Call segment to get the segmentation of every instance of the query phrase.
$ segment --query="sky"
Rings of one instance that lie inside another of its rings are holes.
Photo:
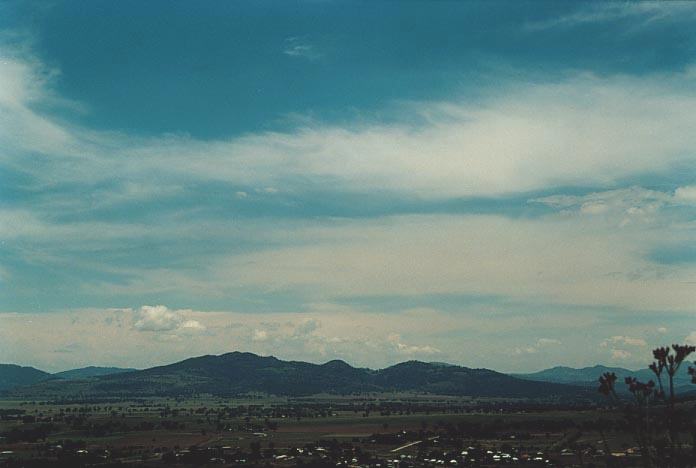
[[[91,364],[144,368],[198,355],[242,351],[320,363],[336,358],[375,369],[413,358],[517,373],[559,365],[586,366],[600,363],[640,369],[650,362],[652,347],[696,340],[696,3],[493,1],[482,2],[305,0],[301,1],[1,1],[0,6],[0,361],[57,371]]]

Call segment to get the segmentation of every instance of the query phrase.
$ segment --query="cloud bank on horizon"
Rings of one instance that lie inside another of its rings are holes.
[[[513,371],[530,371],[557,364],[584,366],[600,362],[636,367],[647,361],[651,345],[696,340],[696,107],[696,6],[691,2],[586,4],[432,3],[256,2],[199,6],[161,2],[16,2],[0,6],[0,301],[0,361],[28,364],[51,370],[91,364],[145,367],[199,354],[244,350],[318,362],[340,357],[356,365],[377,367],[412,358]]]

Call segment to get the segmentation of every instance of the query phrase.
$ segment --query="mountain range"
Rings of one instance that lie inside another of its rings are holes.
[[[54,380],[54,379],[65,380],[85,379],[105,375],[131,371],[136,369],[125,369],[113,367],[101,367],[91,366],[83,368],[69,370],[52,374],[32,367],[20,366],[12,364],[0,364],[0,391],[9,390],[13,388],[32,385],[40,382]]]
[[[18,397],[47,398],[59,396],[110,397],[170,396],[203,394],[234,395],[256,392],[289,396],[304,396],[324,393],[335,394],[350,394],[370,392],[419,392],[448,395],[462,395],[480,397],[537,398],[571,397],[590,394],[587,388],[562,384],[526,380],[489,370],[414,361],[405,362],[379,370],[353,367],[343,361],[337,360],[316,364],[298,361],[285,361],[272,357],[263,357],[251,353],[234,352],[216,356],[210,355],[192,358],[172,364],[141,370],[92,376],[78,380],[45,379],[32,385],[11,389],[6,395]]]
[[[624,379],[629,376],[634,377],[641,381],[646,382],[650,380],[656,381],[656,377],[652,371],[648,369],[633,370],[617,367],[610,367],[599,365],[590,367],[578,368],[559,366],[543,370],[535,373],[523,374],[512,374],[513,376],[529,380],[559,383],[582,386],[597,386],[599,377],[603,374],[608,372],[612,372],[616,374],[618,378],[618,390],[624,389]],[[688,365],[683,365],[675,377],[675,388],[679,391],[694,391],[696,388],[691,382],[691,377],[688,373]],[[665,385],[667,380],[662,380]]]
[[[0,365],[0,391],[9,396],[38,398],[65,397],[129,397],[193,395],[197,394],[236,395],[256,392],[288,396],[304,396],[324,393],[333,394],[351,394],[371,392],[418,392],[436,394],[481,397],[528,398],[559,398],[596,395],[597,378],[605,372],[615,372],[619,378],[618,390],[623,390],[623,378],[633,375],[644,382],[655,378],[648,369],[636,371],[615,367],[598,366],[579,368],[558,366],[535,373],[509,375],[486,369],[474,369],[450,364],[409,361],[378,370],[353,367],[340,359],[321,364],[281,360],[274,357],[263,357],[250,353],[232,352],[227,354],[195,357],[171,364],[142,370],[98,367],[89,367],[51,374],[33,368],[10,365]],[[675,380],[678,392],[696,390],[685,367]]]

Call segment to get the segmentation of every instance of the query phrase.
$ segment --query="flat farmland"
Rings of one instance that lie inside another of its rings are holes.
[[[252,396],[228,399],[208,397],[182,399],[154,398],[125,401],[76,402],[0,400],[0,463],[8,467],[21,466],[24,460],[43,460],[49,466],[106,466],[110,463],[126,463],[137,466],[226,464],[243,465],[300,463],[382,465],[399,460],[402,465],[429,466],[447,458],[463,465],[484,466],[483,460],[495,464],[504,458],[510,463],[550,466],[573,466],[582,456],[597,461],[609,453],[628,460],[636,456],[636,442],[622,423],[621,414],[600,407],[568,408],[517,401],[435,398],[425,395],[383,395],[378,398],[325,397],[294,399]]]

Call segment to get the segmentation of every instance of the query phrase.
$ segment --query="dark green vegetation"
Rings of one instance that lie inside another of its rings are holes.
[[[112,367],[96,367],[92,366],[83,368],[70,370],[53,374],[36,369],[32,367],[25,367],[12,364],[0,364],[0,391],[6,391],[18,387],[29,386],[41,382],[46,382],[57,379],[66,380],[83,379],[122,372],[132,371],[136,369],[124,369]]]
[[[263,357],[248,353],[235,352],[217,356],[205,356],[193,358],[169,365],[142,370],[101,376],[85,380],[67,381],[50,380],[28,387],[14,389],[8,395],[16,397],[39,398],[68,397],[113,397],[186,396],[208,394],[226,396],[246,394],[256,392],[274,395],[293,396],[323,394],[353,394],[395,392],[417,392],[445,395],[516,398],[573,398],[595,394],[585,388],[558,384],[528,381],[485,369],[472,369],[458,366],[409,361],[380,370],[355,368],[342,361],[333,361],[320,365],[295,361],[283,361],[273,357]]]
[[[4,390],[20,386],[31,385],[38,382],[51,378],[51,374],[39,370],[31,367],[25,367],[9,364],[0,364],[0,390]]]
[[[66,380],[72,380],[83,379],[100,376],[134,371],[137,369],[129,368],[105,367],[89,366],[87,367],[60,372],[53,374],[53,376]]]

